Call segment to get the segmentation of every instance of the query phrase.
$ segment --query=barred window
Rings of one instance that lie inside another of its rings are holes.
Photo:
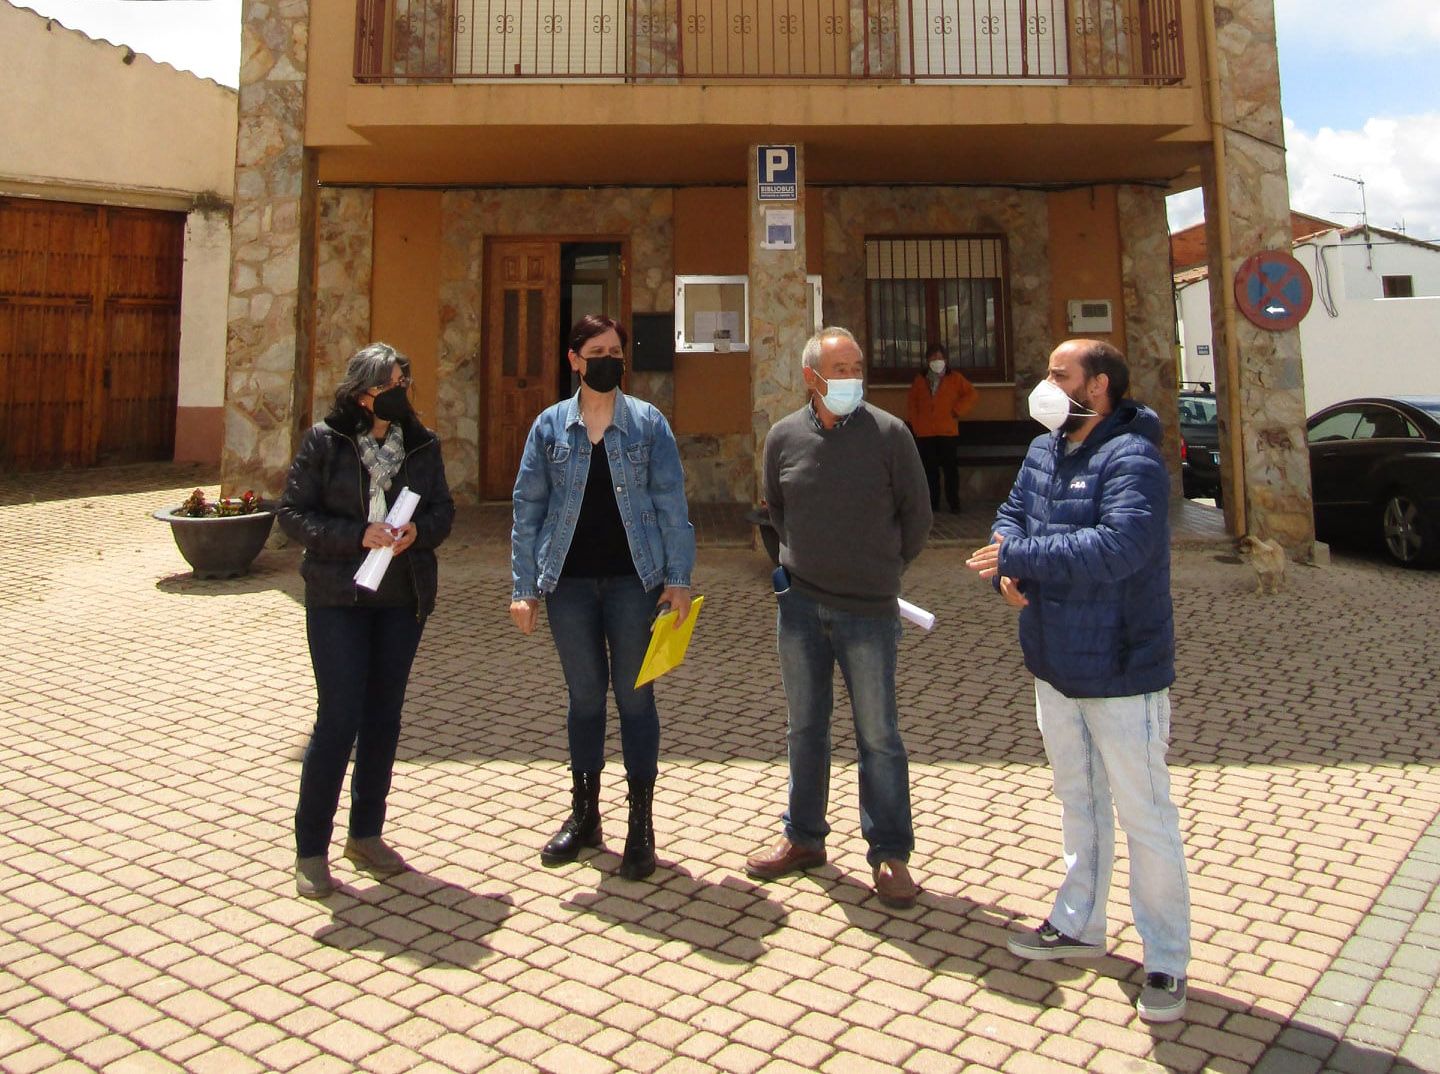
[[[1007,248],[1002,236],[957,236],[926,238],[878,238],[866,240],[867,322],[869,331],[868,362],[872,382],[906,382],[923,369],[926,347],[935,341],[946,345],[951,364],[974,382],[994,382],[1010,380]]]

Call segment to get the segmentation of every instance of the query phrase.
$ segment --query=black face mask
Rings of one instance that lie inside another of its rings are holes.
[[[582,376],[583,382],[596,392],[605,393],[613,390],[619,386],[625,369],[624,359],[609,357],[597,357],[586,360],[585,370]]]
[[[376,418],[389,422],[401,422],[412,413],[406,387],[396,386],[376,395],[372,401],[373,412]]]

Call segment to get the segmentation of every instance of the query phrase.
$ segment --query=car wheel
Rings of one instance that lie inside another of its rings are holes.
[[[1384,503],[1381,513],[1381,533],[1386,553],[1397,563],[1407,566],[1422,566],[1434,562],[1439,551],[1431,522],[1422,510],[1419,502],[1407,492],[1399,491],[1390,494]]]

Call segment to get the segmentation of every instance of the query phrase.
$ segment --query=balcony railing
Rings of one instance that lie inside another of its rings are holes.
[[[648,82],[725,79],[927,81],[1171,84],[1184,78],[1179,0],[358,0],[355,75],[360,82],[463,82],[525,79]]]

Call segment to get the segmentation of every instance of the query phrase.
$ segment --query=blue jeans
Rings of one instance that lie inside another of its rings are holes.
[[[829,789],[834,666],[838,663],[850,694],[859,760],[859,797],[861,833],[869,845],[867,859],[872,867],[886,860],[907,861],[914,845],[908,781],[908,758],[899,732],[895,693],[895,680],[900,622],[897,616],[866,616],[840,610],[818,603],[792,589],[778,595],[778,650],[783,684],[788,702],[789,805],[783,819],[786,838],[799,847],[821,849],[830,830],[826,818]]]
[[[560,578],[554,591],[546,595],[547,617],[566,681],[569,698],[567,728],[572,770],[578,773],[600,772],[604,764],[607,690],[612,686],[620,719],[622,749],[627,777],[639,781],[654,781],[657,772],[660,729],[652,682],[637,689],[634,684],[650,641],[650,629],[662,587],[646,590],[637,575],[605,578]]]
[[[317,717],[302,765],[299,799],[294,818],[298,857],[327,855],[347,764],[354,748],[349,835],[355,838],[378,836],[382,832],[408,677],[423,629],[413,607],[351,607],[306,608],[307,634],[317,688]]]
[[[1052,771],[1055,792],[1061,803],[1063,846],[1066,874],[1048,920],[1063,933],[1086,943],[1104,944],[1107,930],[1106,907],[1113,863],[1115,814],[1125,831],[1131,859],[1130,892],[1135,925],[1144,945],[1144,971],[1185,977],[1190,954],[1190,913],[1188,884],[1176,806],[1171,802],[1166,758],[1171,713],[1168,690],[1128,697],[1071,699],[1039,679],[1036,683],[1037,717]]]

